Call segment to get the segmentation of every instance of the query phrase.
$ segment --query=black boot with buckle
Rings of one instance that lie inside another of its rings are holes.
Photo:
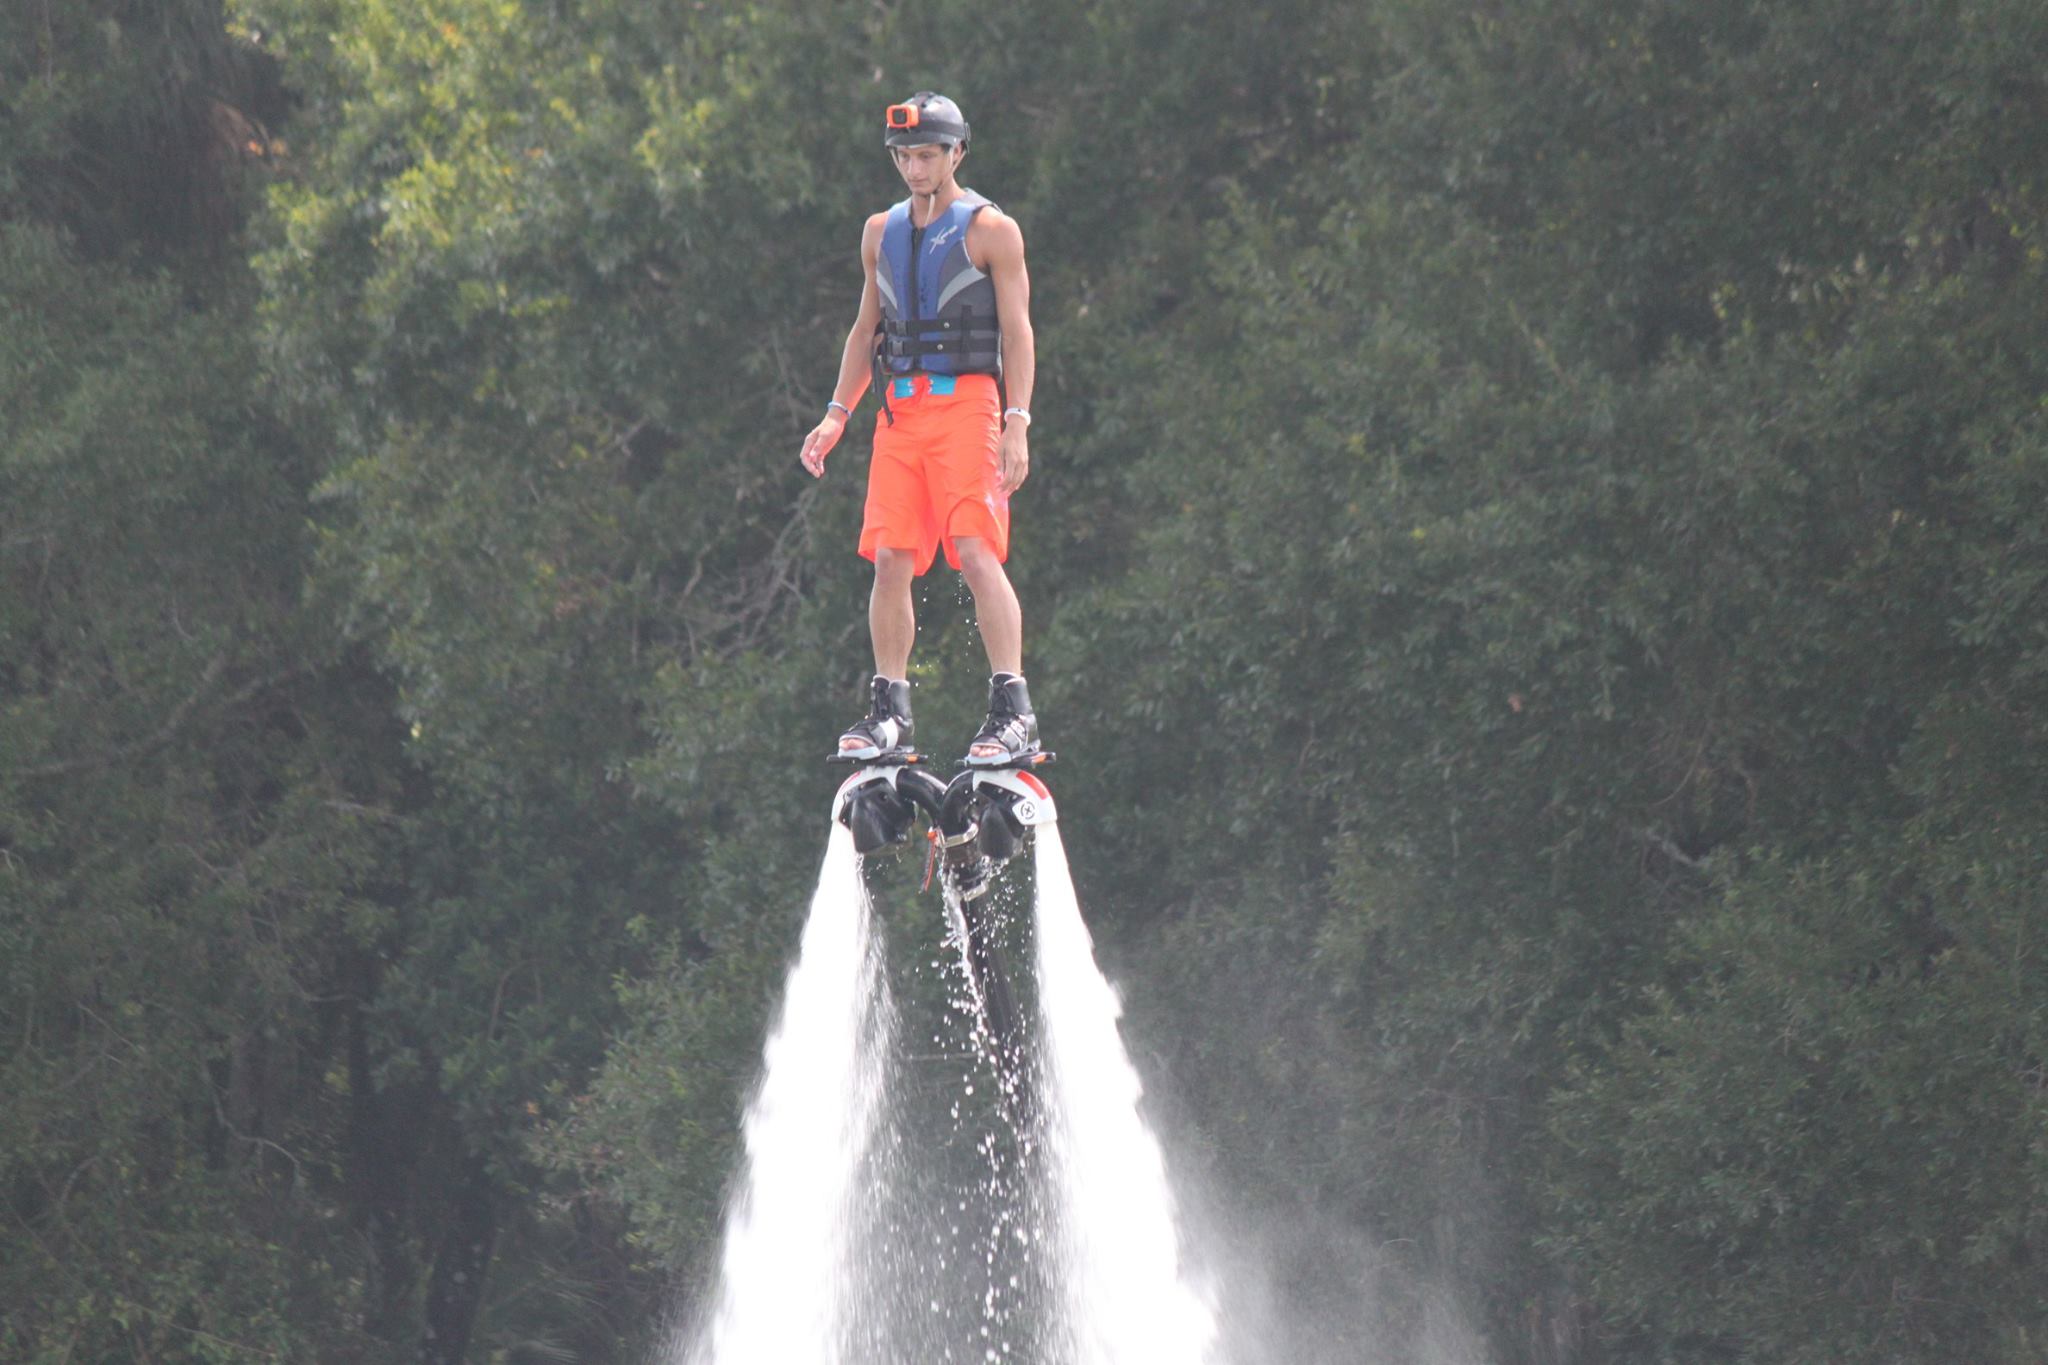
[[[872,680],[872,703],[869,715],[843,732],[835,758],[844,761],[869,762],[912,755],[913,724],[910,704],[910,683],[906,680],[890,680],[877,674]]]
[[[1027,761],[1039,751],[1038,729],[1024,677],[1011,673],[996,673],[991,679],[988,715],[981,729],[970,745],[966,763],[974,767],[1010,767]],[[979,755],[974,750],[993,745],[999,751]]]

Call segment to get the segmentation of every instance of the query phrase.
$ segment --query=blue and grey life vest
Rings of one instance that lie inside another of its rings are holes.
[[[913,227],[908,199],[892,208],[886,220],[874,273],[883,316],[877,334],[877,369],[900,374],[920,369],[935,374],[999,374],[1001,337],[993,281],[970,262],[965,243],[972,219],[991,202],[970,190],[965,190],[922,231]]]

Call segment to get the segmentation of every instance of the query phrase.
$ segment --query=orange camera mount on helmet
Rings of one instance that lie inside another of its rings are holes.
[[[904,102],[888,106],[885,110],[885,145],[892,148],[935,143],[950,146],[964,145],[969,139],[969,126],[958,105],[946,97],[929,92],[921,92]]]

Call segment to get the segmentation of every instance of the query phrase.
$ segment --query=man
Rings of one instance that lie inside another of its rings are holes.
[[[866,221],[861,244],[864,286],[827,413],[803,442],[800,461],[815,478],[873,378],[881,394],[859,552],[876,567],[868,612],[875,666],[870,713],[841,736],[837,757],[861,762],[910,752],[913,730],[907,673],[916,627],[911,585],[932,566],[939,548],[969,584],[992,675],[988,716],[965,756],[970,766],[1010,765],[1038,751],[1037,725],[1022,672],[1022,611],[1004,568],[1008,548],[1009,500],[1029,474],[1028,430],[1035,363],[1023,238],[1015,222],[955,178],[968,149],[969,125],[953,100],[924,91],[885,113],[885,141],[911,197]]]

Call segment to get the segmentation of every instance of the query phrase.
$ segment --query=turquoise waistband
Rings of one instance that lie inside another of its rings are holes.
[[[955,393],[957,379],[956,375],[926,374],[929,393],[936,396],[948,396]],[[914,376],[897,376],[891,380],[891,397],[900,399],[914,396],[916,389]]]

